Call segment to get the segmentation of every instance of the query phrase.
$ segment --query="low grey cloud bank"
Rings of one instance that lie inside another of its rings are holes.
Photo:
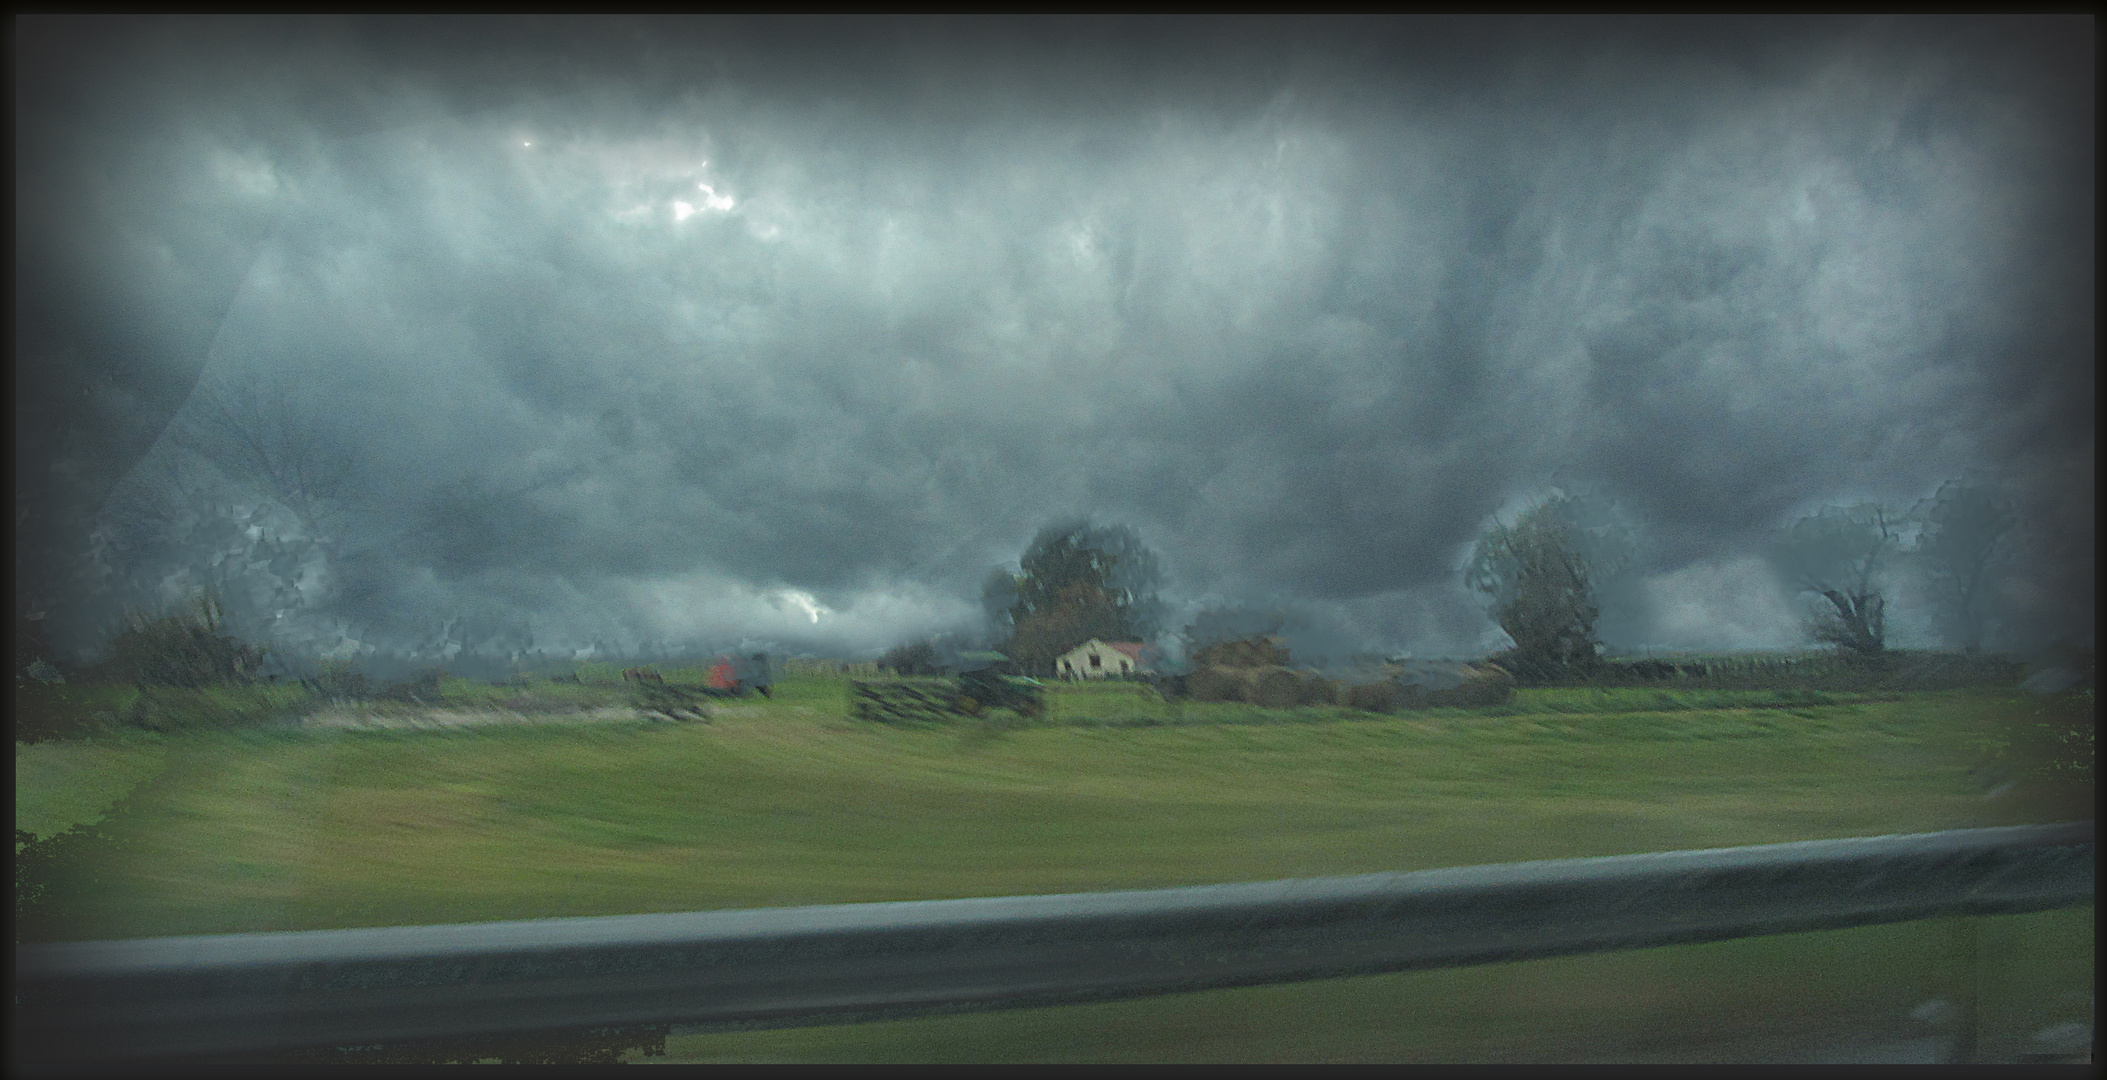
[[[292,386],[356,475],[329,527],[255,526],[318,545],[297,602],[256,603],[249,617],[313,648],[584,650],[761,640],[822,651],[871,652],[913,634],[974,628],[980,579],[1048,521],[1078,513],[1134,525],[1161,555],[1177,603],[1292,607],[1323,649],[1477,655],[1501,643],[1459,572],[1485,524],[1553,483],[1598,485],[1648,539],[1622,647],[1770,647],[1801,641],[1794,605],[1749,570],[1778,527],[1822,504],[1876,497],[1906,506],[1965,470],[1997,472],[2032,522],[2030,552],[2007,586],[2020,625],[2055,634],[2091,624],[2091,58],[2050,21],[1140,23],[152,21],[102,48],[55,20],[29,26],[119,82],[104,97],[147,96],[173,71],[150,156],[90,139],[34,143],[19,168],[33,178],[116,160],[105,217],[43,225],[98,290],[48,304],[43,337],[16,339],[24,368],[62,369],[68,349],[121,347],[72,329],[121,308],[207,384]],[[113,610],[201,583],[203,544],[97,548],[102,585],[63,579],[83,637]],[[230,266],[201,238],[252,253],[220,301],[154,292]],[[113,473],[151,487],[182,441],[167,435]],[[246,79],[210,66],[276,47],[289,59]],[[39,116],[56,130],[91,108],[57,101]],[[176,434],[203,398],[172,406]]]

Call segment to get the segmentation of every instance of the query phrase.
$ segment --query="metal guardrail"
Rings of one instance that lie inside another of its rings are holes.
[[[525,1033],[560,1028],[681,1023],[814,1023],[950,1009],[1022,1006],[1532,958],[1957,915],[2014,913],[2090,903],[2095,889],[2092,821],[1171,889],[110,941],[17,947],[16,1036],[19,1060],[196,1058],[308,1047]]]

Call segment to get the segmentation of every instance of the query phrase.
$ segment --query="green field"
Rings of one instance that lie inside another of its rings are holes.
[[[1523,690],[1509,706],[1380,717],[1339,709],[1160,703],[1133,683],[1055,688],[1048,717],[894,728],[848,721],[842,680],[786,680],[772,699],[717,704],[711,723],[561,722],[581,707],[623,700],[604,680],[507,688],[448,682],[447,706],[545,714],[550,720],[435,731],[318,729],[278,725],[17,744],[17,827],[42,836],[107,814],[94,868],[55,882],[51,916],[23,933],[64,940],[1155,887],[1903,832],[2090,816],[2089,797],[2028,782],[2008,787],[1976,770],[2040,704],[2008,691],[1836,693],[1751,691]],[[1669,1030],[1757,1032],[1856,1011],[1882,1015],[1958,991],[1950,923],[1921,924],[1009,1013],[779,1031],[676,1035],[668,1050],[689,1059],[872,1060],[1506,1060],[1550,1040],[1614,1037],[1624,1049]],[[2090,992],[2090,909],[1998,920],[2010,955],[2041,969],[2007,1005],[2029,1016],[2068,1010],[2071,985]]]

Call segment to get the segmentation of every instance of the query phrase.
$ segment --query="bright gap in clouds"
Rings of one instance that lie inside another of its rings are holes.
[[[698,183],[697,187],[703,194],[702,203],[700,207],[685,201],[676,201],[672,203],[676,222],[683,221],[688,217],[706,210],[729,211],[734,205],[734,199],[730,196],[717,194],[712,186],[706,183]]]
[[[798,590],[786,590],[780,594],[780,599],[783,604],[802,610],[813,624],[818,624],[821,614],[832,614],[831,609],[818,603],[815,597],[808,593]]]

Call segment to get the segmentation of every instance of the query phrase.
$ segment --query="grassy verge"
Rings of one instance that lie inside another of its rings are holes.
[[[775,699],[720,704],[711,724],[504,725],[446,731],[199,730],[73,750],[18,751],[19,806],[46,815],[106,798],[122,775],[156,774],[118,828],[136,840],[114,874],[126,887],[68,900],[65,936],[120,937],[1163,886],[1923,830],[2072,816],[2023,787],[1986,800],[1989,784],[1971,772],[2020,700],[1994,693],[1950,692],[1777,708],[1733,700],[1668,712],[1645,690],[1582,713],[1556,690],[1524,694],[1503,710],[1441,710],[1386,718],[1327,709],[1268,710],[1186,705],[1184,723],[1124,728],[1111,691],[1055,695],[1054,720],[1038,727],[996,721],[902,730],[844,720],[838,682],[787,683]],[[44,765],[66,752],[98,764],[67,769]]]
[[[17,747],[18,825],[39,833],[89,819],[129,790],[80,862],[58,874],[30,939],[82,939],[1153,887],[2018,823],[2089,815],[2091,799],[2032,779],[2005,788],[1971,769],[2025,744],[2011,736],[2091,700],[2047,704],[2007,692],[1877,693],[1629,689],[1529,690],[1504,707],[1378,717],[1349,710],[1162,703],[1133,683],[1055,688],[1044,724],[1007,718],[905,729],[848,721],[843,680],[810,676],[779,682],[773,698],[720,703],[710,724],[508,725],[436,732],[201,727]],[[766,1032],[674,1035],[665,1060],[1523,1060],[1625,1054],[1684,1032],[1755,1036],[1845,1016],[1885,1016],[1961,992],[1940,922],[1018,1012]],[[2015,918],[2000,953],[2026,959],[2007,1001],[2020,1027],[2072,1007],[2068,995],[2089,989],[2090,911]],[[449,708],[626,700],[619,682],[492,687],[449,680],[440,688]]]
[[[17,746],[15,769],[16,829],[46,839],[74,826],[98,820],[109,807],[159,772],[166,758],[165,740],[136,737],[121,739],[51,741]]]
[[[1466,1063],[1761,1061],[1765,1052],[1835,1051],[1859,1042],[1953,1041],[1965,1017],[1961,1004],[1980,991],[1981,1053],[1990,1060],[2013,1060],[2042,1048],[2036,1033],[2090,1020],[2092,913],[2088,908],[1980,920],[1979,932],[2001,950],[1979,966],[1954,920],[1937,920],[1502,964],[1215,991],[1090,1004],[804,1028],[722,1032],[673,1031],[658,1059],[669,1063],[1003,1063],[1462,1062]]]
[[[25,743],[84,739],[119,730],[140,694],[137,689],[128,685],[83,684],[75,682],[52,684],[31,682],[17,685],[14,694],[16,742]]]

